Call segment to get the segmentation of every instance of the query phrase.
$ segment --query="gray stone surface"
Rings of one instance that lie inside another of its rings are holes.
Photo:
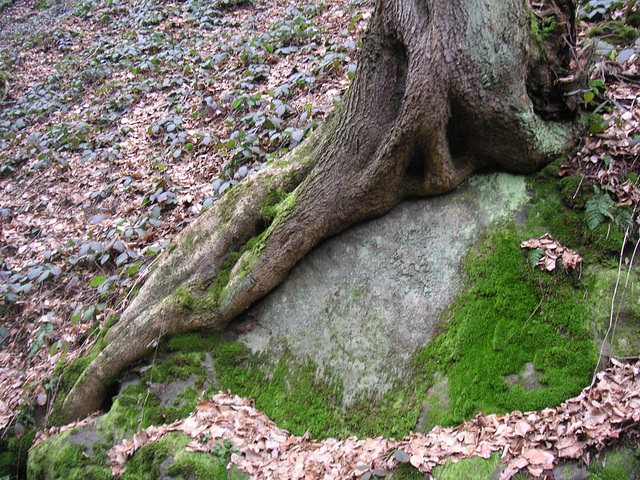
[[[528,362],[519,374],[506,375],[504,378],[510,389],[516,385],[520,385],[525,391],[536,391],[542,388],[545,384],[540,380],[544,372],[535,369],[533,362]]]
[[[358,225],[320,245],[300,262],[281,286],[251,308],[239,320],[238,339],[256,352],[267,352],[275,359],[284,344],[302,359],[307,355],[320,367],[329,367],[333,376],[342,380],[346,403],[359,393],[367,391],[384,392],[392,385],[392,381],[407,374],[413,354],[433,337],[442,312],[454,299],[461,285],[460,270],[465,256],[487,226],[500,219],[512,219],[523,209],[527,199],[524,177],[501,173],[474,176],[449,195],[404,202],[384,217]]]

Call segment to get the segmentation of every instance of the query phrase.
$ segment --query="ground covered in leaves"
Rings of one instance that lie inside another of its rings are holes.
[[[356,68],[358,43],[373,3],[365,0],[298,1],[188,0],[184,2],[153,0],[89,0],[77,3],[61,0],[4,0],[0,16],[0,220],[0,430],[5,435],[19,434],[45,418],[58,390],[56,368],[85,353],[109,315],[123,311],[130,296],[173,236],[230,188],[271,159],[296,146],[338,102]],[[588,132],[579,151],[564,163],[558,173],[572,190],[569,200],[593,229],[603,226],[635,234],[637,227],[640,115],[640,49],[637,8],[627,2],[594,0],[581,3],[579,21],[581,49],[592,49],[595,61],[588,88],[577,92],[588,111]],[[532,263],[552,271],[556,264],[578,268],[580,254],[546,237],[529,242]],[[632,263],[635,249],[621,258]],[[384,451],[398,447],[385,444]]]
[[[355,69],[357,43],[371,6],[368,2],[299,2],[192,1],[175,3],[150,1],[136,2],[16,2],[4,8],[0,22],[0,61],[5,87],[0,123],[0,218],[2,229],[0,244],[0,298],[3,321],[0,330],[0,429],[11,423],[20,404],[35,401],[44,407],[56,392],[56,385],[48,378],[56,364],[80,355],[92,340],[96,329],[110,313],[121,311],[127,304],[128,296],[172,236],[242,178],[295,145],[337,104]]]
[[[241,398],[228,392],[219,394],[198,404],[195,412],[185,419],[166,425],[150,427],[139,431],[134,436],[113,447],[109,454],[113,475],[123,474],[125,463],[137,450],[174,432],[182,432],[193,440],[186,445],[186,451],[212,453],[221,445],[233,445],[229,461],[256,479],[342,479],[384,477],[403,463],[409,463],[423,474],[431,474],[436,466],[473,457],[489,458],[497,451],[504,466],[499,475],[499,480],[507,480],[523,469],[538,478],[545,470],[550,470],[559,459],[584,459],[588,464],[591,446],[603,448],[611,439],[617,439],[640,421],[640,364],[623,364],[614,361],[614,368],[598,374],[595,385],[556,408],[527,413],[516,412],[506,415],[479,415],[455,429],[438,427],[425,434],[416,433],[399,440],[378,437],[365,439],[357,438],[314,440],[307,435],[300,437],[281,429],[253,406],[251,399]],[[51,430],[39,437],[38,441],[69,428]]]

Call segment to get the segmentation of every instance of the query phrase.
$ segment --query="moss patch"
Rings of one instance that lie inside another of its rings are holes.
[[[588,383],[596,358],[595,345],[583,323],[587,313],[582,290],[573,287],[571,278],[562,274],[550,275],[530,269],[525,263],[525,255],[519,247],[520,238],[512,224],[484,242],[477,251],[470,255],[467,272],[470,286],[447,312],[447,331],[439,336],[417,357],[416,366],[426,377],[438,371],[445,373],[449,381],[449,411],[433,411],[426,425],[458,423],[480,411],[488,413],[516,410],[534,410],[556,405],[577,393]],[[537,391],[525,391],[519,384],[509,388],[504,376],[522,371],[528,362],[533,362],[536,369],[544,372],[541,379],[545,386]]]
[[[139,380],[124,388],[115,399],[109,412],[98,419],[94,424],[82,429],[76,429],[54,437],[44,442],[29,454],[29,478],[43,479],[74,478],[86,478],[93,479],[112,478],[108,465],[106,453],[113,444],[131,436],[140,429],[153,425],[166,424],[188,416],[202,398],[200,392],[204,389],[207,376],[206,369],[203,365],[205,353],[180,352],[170,356],[155,360],[153,367],[142,370]],[[160,399],[158,387],[193,378],[193,385],[182,388],[179,394],[169,402]],[[92,440],[90,448],[78,443],[75,436],[87,436]],[[128,472],[123,478],[149,478],[142,473],[138,476],[129,476]],[[227,478],[226,477],[196,477],[199,478]],[[83,471],[87,477],[81,477]]]
[[[286,429],[297,435],[303,435],[308,429],[314,438],[341,437],[350,435],[369,436],[380,434],[391,436],[400,436],[409,432],[415,424],[420,413],[423,398],[415,393],[413,385],[407,386],[398,385],[389,393],[381,397],[363,396],[347,407],[343,406],[342,385],[333,379],[330,371],[321,371],[312,361],[295,359],[286,348],[275,363],[263,356],[252,354],[245,345],[225,339],[221,334],[201,335],[189,333],[173,337],[168,343],[168,348],[191,352],[206,351],[213,357],[218,389],[228,389],[241,396],[254,397],[257,408],[263,411],[282,428]]]
[[[640,477],[640,459],[636,453],[626,449],[618,451],[609,451],[600,459],[592,463],[589,468],[589,472],[588,480],[625,480]]]
[[[187,416],[192,412],[200,398],[200,394],[206,378],[206,369],[202,365],[203,356],[195,353],[179,353],[171,357],[159,362],[140,374],[140,381],[123,389],[115,399],[109,412],[100,418],[98,422],[98,431],[109,441],[118,441],[135,433],[140,429],[153,425],[169,423]],[[169,404],[162,404],[155,388],[160,385],[167,385],[179,380],[186,380],[193,376],[196,378],[194,386],[188,386]]]
[[[462,460],[457,463],[452,463],[449,459],[444,466],[437,466],[432,473],[434,478],[441,480],[490,480],[495,478],[495,472],[501,465],[499,454],[495,453],[488,459],[477,457]]]
[[[587,37],[596,37],[601,38],[611,44],[616,45],[627,45],[638,39],[638,33],[635,29],[628,26],[623,22],[619,21],[609,21],[592,28],[586,32]]]
[[[409,464],[401,464],[398,468],[389,474],[386,478],[389,480],[423,480],[426,478],[424,474],[420,473],[419,471]]]
[[[238,284],[252,269],[254,262],[260,255],[265,246],[267,240],[276,227],[287,220],[295,209],[295,203],[296,197],[295,192],[286,193],[281,189],[274,189],[267,196],[261,210],[262,218],[267,226],[261,233],[250,239],[237,251],[230,253],[222,264],[218,273],[213,281],[204,292],[192,287],[181,285],[172,295],[172,300],[180,307],[187,310],[204,310],[217,307],[232,283]]]
[[[61,379],[58,388],[58,392],[56,396],[52,415],[48,420],[49,425],[57,425],[62,424],[58,416],[62,410],[62,406],[65,398],[68,393],[82,374],[91,361],[98,355],[98,348],[94,345],[93,352],[85,357],[81,357],[73,360],[66,365],[58,364],[53,374]]]
[[[570,248],[577,248],[587,264],[599,263],[614,264],[620,252],[624,237],[619,228],[611,224],[603,224],[592,231],[588,228],[584,213],[584,204],[594,197],[593,186],[586,181],[581,182],[574,177],[559,178],[558,171],[561,160],[552,164],[528,179],[528,188],[536,192],[531,202],[530,212],[522,235],[528,237],[540,236],[546,232],[552,233],[553,238]]]
[[[226,465],[228,465],[231,448],[222,447],[211,454],[207,454],[199,452],[187,452],[184,447],[193,439],[181,433],[171,433],[159,441],[145,445],[126,463],[123,478],[134,480],[158,480],[165,476],[169,476],[178,479],[217,480],[228,480]]]
[[[90,457],[86,455],[86,447],[74,444],[69,438],[74,431],[67,431],[44,442],[30,453],[28,463],[28,478],[36,480],[55,480],[63,478],[73,480],[107,480],[112,478],[108,465],[105,450]]]
[[[0,440],[0,478],[8,477],[9,478],[24,478],[26,475],[26,471],[28,452],[35,435],[35,430],[22,435],[20,438],[16,436]]]

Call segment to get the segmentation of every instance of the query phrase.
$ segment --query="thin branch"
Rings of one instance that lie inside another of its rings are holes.
[[[578,186],[572,198],[572,199],[576,200],[575,199],[579,192],[584,180],[585,176],[583,175],[582,175]]]
[[[595,386],[597,371],[603,356],[605,346],[613,327],[615,307],[615,301],[619,286],[622,268],[624,250],[628,238],[629,230],[627,227],[623,241],[620,254],[620,257],[616,282],[611,302],[609,325],[604,338],[603,338],[601,347],[592,378],[591,387]]]
[[[528,323],[533,317],[541,306],[544,300],[544,298],[543,296],[538,304],[534,310],[524,324],[522,328],[525,329]]]

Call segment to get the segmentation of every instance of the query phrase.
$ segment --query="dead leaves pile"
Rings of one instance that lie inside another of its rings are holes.
[[[498,451],[505,466],[498,477],[502,480],[510,479],[519,471],[525,469],[535,477],[539,477],[562,459],[581,459],[589,463],[589,449],[602,449],[611,440],[620,438],[624,432],[636,426],[640,420],[640,364],[623,364],[615,361],[612,368],[598,374],[596,384],[556,408],[527,413],[515,412],[505,415],[480,415],[456,428],[437,427],[427,434],[412,434],[400,440],[378,437],[360,440],[355,437],[344,439],[311,440],[308,436],[294,436],[283,430],[254,407],[251,400],[233,395],[229,392],[221,393],[198,405],[196,411],[186,419],[168,425],[146,428],[109,451],[113,474],[122,473],[127,459],[139,448],[172,432],[182,432],[194,439],[186,446],[189,451],[210,452],[224,440],[231,440],[239,453],[232,453],[231,462],[256,479],[298,480],[303,479],[353,479],[361,477],[372,469],[394,470],[404,455],[393,455],[398,449],[407,454],[410,463],[422,473],[430,474],[436,466],[476,456],[486,458]]]
[[[536,264],[542,270],[550,272],[556,269],[559,258],[565,271],[576,270],[582,261],[582,257],[574,250],[568,248],[553,240],[548,233],[539,238],[534,238],[521,243],[521,248],[536,249],[542,250],[543,254]]]

